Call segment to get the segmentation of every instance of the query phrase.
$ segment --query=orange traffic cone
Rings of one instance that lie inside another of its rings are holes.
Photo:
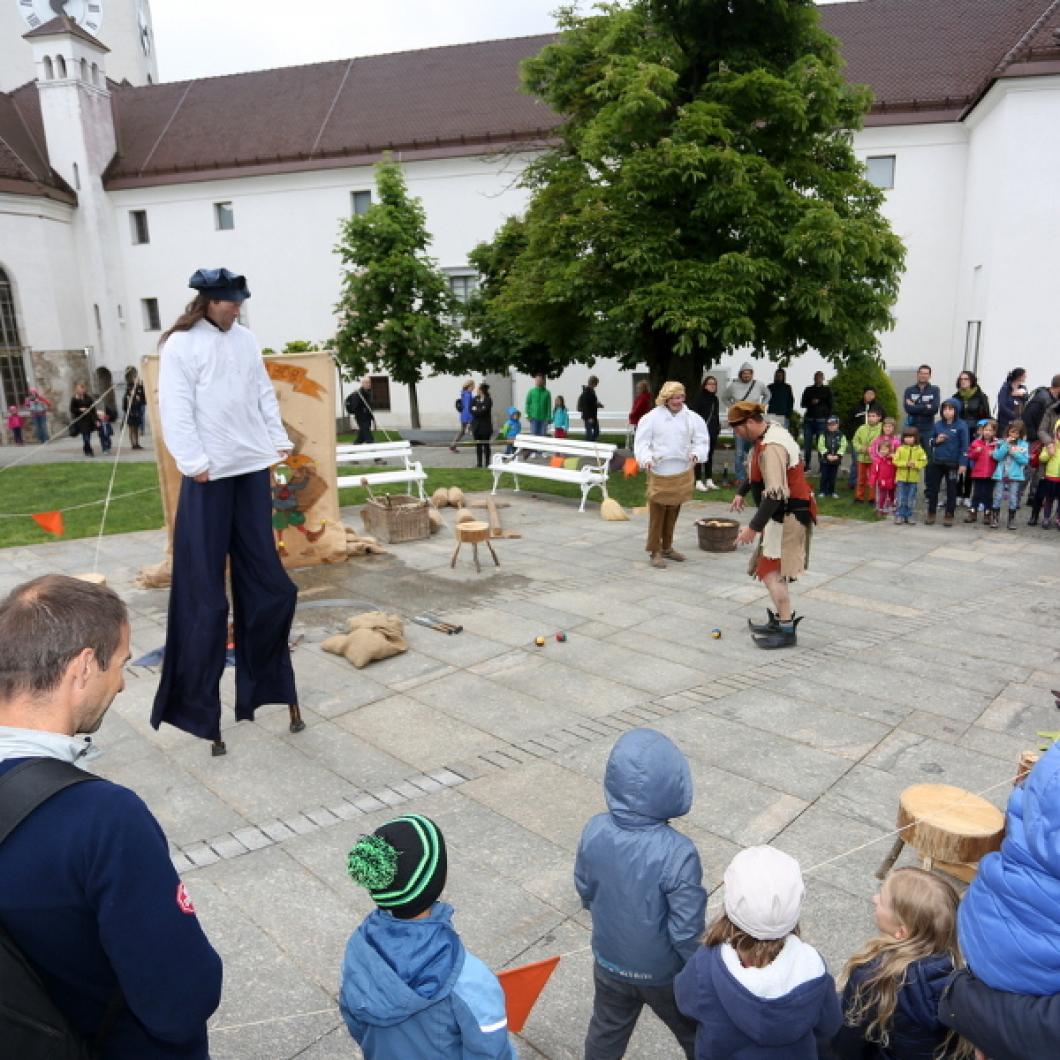
[[[498,973],[498,978],[505,993],[508,1029],[517,1033],[521,1031],[540,994],[560,960],[559,955]]]

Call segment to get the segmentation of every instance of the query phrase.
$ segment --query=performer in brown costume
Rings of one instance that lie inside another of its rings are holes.
[[[807,569],[812,528],[816,521],[816,502],[811,488],[806,479],[799,444],[785,428],[765,420],[765,406],[750,402],[736,402],[728,409],[728,421],[737,436],[753,446],[749,460],[749,475],[732,503],[732,511],[743,511],[745,493],[751,492],[757,505],[757,511],[747,527],[742,528],[737,537],[737,544],[748,544],[761,535],[749,565],[749,573],[763,582],[776,610],[767,609],[768,621],[763,624],[748,623],[756,645],[764,650],[793,646],[797,643],[796,628],[802,618],[794,616],[788,585]]]

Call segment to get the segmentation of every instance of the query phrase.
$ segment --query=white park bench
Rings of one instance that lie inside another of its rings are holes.
[[[379,461],[400,462],[400,466],[391,469],[360,473],[337,477],[337,488],[361,486],[366,481],[369,487],[401,483],[407,483],[411,494],[413,486],[421,500],[426,500],[423,485],[427,477],[420,462],[412,460],[412,447],[409,441],[361,444],[339,444],[336,448],[336,465],[364,465]]]
[[[617,448],[614,444],[520,434],[513,440],[514,452],[510,454],[499,453],[493,456],[489,468],[493,475],[492,494],[496,495],[501,476],[505,474],[513,475],[515,492],[520,491],[519,478],[534,478],[574,484],[580,486],[582,498],[579,511],[584,511],[589,492],[594,486],[600,489],[604,499],[608,498],[607,487],[610,461]],[[550,466],[550,458],[559,456],[566,460],[577,458],[579,465],[577,469]]]
[[[600,411],[597,416],[601,434],[621,434],[626,436],[625,448],[631,448],[635,428],[628,420],[628,412],[616,412]],[[569,435],[584,435],[585,431],[584,424],[578,412],[571,412],[570,419]]]

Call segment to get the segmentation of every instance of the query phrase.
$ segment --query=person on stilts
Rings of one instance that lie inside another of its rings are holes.
[[[198,295],[160,341],[159,405],[163,440],[183,476],[174,529],[172,579],[162,673],[150,720],[156,730],[163,721],[211,742],[214,756],[223,754],[219,684],[225,666],[229,607],[225,584],[226,560],[230,566],[235,654],[237,720],[252,720],[259,705],[287,703],[292,733],[303,730],[288,642],[298,593],[279,560],[273,536],[269,468],[294,449],[281,420],[277,399],[253,334],[237,322],[241,304],[250,294],[245,277],[222,269],[199,269],[188,282]]]
[[[765,420],[765,406],[752,402],[737,402],[728,409],[728,421],[737,437],[753,447],[749,459],[749,474],[731,505],[733,511],[742,512],[746,493],[751,492],[757,506],[756,514],[737,536],[737,544],[748,544],[761,535],[749,565],[749,573],[764,583],[776,611],[767,608],[768,622],[758,624],[747,621],[756,646],[767,650],[797,645],[797,625],[802,621],[793,612],[788,585],[807,569],[812,530],[817,514],[815,498],[806,477],[800,446],[785,428]]]

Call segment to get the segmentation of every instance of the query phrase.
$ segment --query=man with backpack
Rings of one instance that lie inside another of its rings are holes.
[[[50,574],[18,586],[0,605],[0,999],[0,1055],[26,1060],[104,1056],[109,1060],[208,1060],[207,1022],[220,1000],[222,965],[198,923],[193,904],[172,865],[164,834],[150,811],[132,791],[86,772],[83,767],[100,752],[90,740],[122,685],[131,634],[125,605],[112,590],[72,578]]]
[[[475,385],[473,379],[469,379],[464,382],[460,393],[455,401],[455,408],[459,415],[460,423],[459,431],[450,443],[449,447],[452,452],[457,452],[458,443],[462,440],[465,435],[471,432],[472,416],[472,402],[474,395]]]

